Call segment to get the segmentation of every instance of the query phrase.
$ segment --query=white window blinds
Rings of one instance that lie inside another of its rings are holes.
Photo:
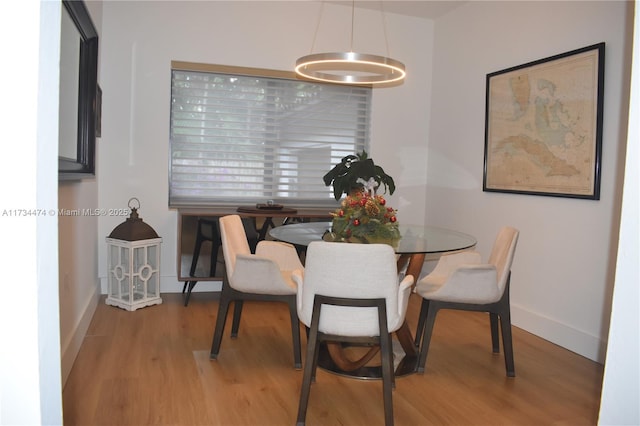
[[[292,79],[172,69],[172,82],[170,145],[170,185],[169,202],[172,207],[191,206],[254,204],[270,200],[287,205],[308,206],[334,206],[335,202],[330,187],[325,186],[322,178],[342,157],[368,149],[371,94],[371,88],[313,83]]]

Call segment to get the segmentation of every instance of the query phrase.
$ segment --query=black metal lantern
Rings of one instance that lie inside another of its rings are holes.
[[[106,304],[122,308],[131,311],[144,307],[163,303],[160,294],[160,245],[162,241],[154,229],[140,218],[137,211],[140,206],[139,200],[135,198],[130,198],[128,205],[131,211],[130,217],[116,227],[106,239],[108,246],[108,293]],[[133,201],[137,202],[137,207],[132,207]]]

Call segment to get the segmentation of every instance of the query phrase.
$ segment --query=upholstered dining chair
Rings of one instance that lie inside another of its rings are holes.
[[[437,312],[441,309],[450,309],[489,312],[493,353],[499,353],[499,321],[502,337],[506,371],[507,376],[514,377],[515,371],[511,327],[509,292],[510,287],[511,267],[519,234],[519,231],[511,227],[503,227],[498,234],[487,262],[483,263],[480,255],[477,251],[460,252],[442,256],[431,273],[420,280],[415,287],[415,292],[423,298],[416,333],[416,346],[420,346],[418,368],[418,373],[424,373],[429,346]]]
[[[412,276],[407,276],[399,283],[394,248],[384,244],[357,244],[314,241],[307,247],[305,271],[295,272],[293,277],[298,286],[297,304],[300,321],[309,328],[306,358],[297,419],[298,426],[305,423],[311,383],[315,380],[320,342],[350,342],[354,344],[376,344],[380,346],[385,418],[385,425],[393,424],[392,388],[395,384],[393,368],[391,333],[397,330],[404,322],[409,298],[414,280]]]
[[[286,243],[264,240],[257,243],[255,254],[251,253],[241,218],[237,215],[230,215],[219,218],[219,227],[226,272],[223,281],[210,357],[217,360],[220,349],[228,311],[230,303],[234,301],[234,312],[231,333],[232,338],[237,337],[244,300],[253,300],[285,302],[289,309],[293,344],[294,368],[302,369],[300,341],[300,326],[297,314],[296,299],[296,285],[290,276],[294,270],[302,270],[303,266],[294,247]]]

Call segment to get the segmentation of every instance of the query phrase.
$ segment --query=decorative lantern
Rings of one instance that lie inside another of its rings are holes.
[[[131,198],[128,205],[131,210],[130,217],[124,222],[117,226],[106,239],[108,247],[108,293],[106,304],[122,308],[131,311],[148,306],[163,303],[160,294],[160,245],[162,240],[151,226],[143,222],[137,212],[140,204],[137,198]],[[132,201],[137,201],[137,207],[132,207]]]

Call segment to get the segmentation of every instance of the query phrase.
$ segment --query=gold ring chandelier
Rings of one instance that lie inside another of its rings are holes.
[[[402,62],[383,56],[357,53],[353,52],[353,37],[355,0],[352,2],[351,37],[351,52],[335,52],[310,54],[299,58],[296,62],[295,72],[299,75],[309,79],[333,83],[350,84],[386,84],[402,82],[406,75],[405,67]],[[322,9],[320,15],[313,42],[312,51],[322,16]],[[388,52],[388,44],[385,24],[383,25],[385,38]]]

